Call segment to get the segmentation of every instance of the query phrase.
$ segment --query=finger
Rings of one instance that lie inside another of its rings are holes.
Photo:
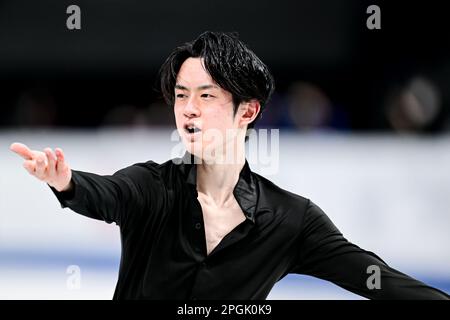
[[[56,172],[56,160],[57,160],[56,156],[51,148],[45,148],[44,151],[47,157],[48,164],[47,167],[47,172],[49,176],[54,176]]]
[[[43,179],[45,177],[47,164],[47,158],[45,154],[46,153],[39,153],[36,157],[36,165],[35,174],[39,179]]]
[[[25,159],[25,160],[29,160],[33,159],[33,152],[25,145],[21,143],[12,143],[10,146],[10,150],[11,150],[19,155]]]
[[[55,151],[57,159],[57,162],[56,167],[57,173],[59,173],[63,171],[65,167],[65,159],[64,154],[62,150],[63,149],[57,148],[56,147]]]
[[[36,160],[27,160],[25,162],[24,160],[23,166],[28,172],[29,174],[34,175],[35,175]]]

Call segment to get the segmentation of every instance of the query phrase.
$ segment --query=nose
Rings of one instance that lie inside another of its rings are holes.
[[[183,111],[185,116],[189,118],[196,117],[198,117],[200,114],[200,110],[196,104],[193,98],[191,98],[187,103],[185,106],[184,111]]]

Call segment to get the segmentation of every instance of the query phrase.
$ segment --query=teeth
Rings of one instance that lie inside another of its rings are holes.
[[[186,126],[186,130],[191,133],[195,133],[200,131],[201,130],[193,125],[188,125],[190,126]]]

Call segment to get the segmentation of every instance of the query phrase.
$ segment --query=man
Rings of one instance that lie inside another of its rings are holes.
[[[344,288],[362,296],[375,299],[448,299],[446,294],[411,278],[391,268],[373,253],[365,251],[347,241],[320,208],[308,199],[281,189],[261,176],[252,172],[246,162],[244,149],[247,130],[253,126],[273,91],[273,79],[265,64],[234,35],[222,33],[206,32],[193,41],[175,49],[161,67],[161,90],[168,103],[173,106],[177,128],[187,150],[183,159],[172,159],[160,165],[151,161],[136,164],[121,170],[109,177],[70,169],[62,150],[46,148],[43,152],[33,151],[24,145],[15,143],[10,148],[26,159],[24,165],[28,172],[48,184],[62,205],[84,215],[120,225],[122,254],[115,299],[265,299],[276,282],[289,273],[307,274],[331,281]],[[380,286],[373,288],[367,285],[368,269],[376,267],[381,271]]]

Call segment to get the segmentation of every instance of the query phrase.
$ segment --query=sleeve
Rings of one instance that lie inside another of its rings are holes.
[[[137,165],[133,165],[118,171],[112,175],[99,175],[87,172],[72,170],[72,180],[74,188],[70,191],[60,192],[49,186],[59,201],[62,208],[68,207],[74,211],[88,217],[104,221],[108,223],[114,222],[122,228],[132,216],[139,215],[147,206],[151,207],[158,198],[160,191],[161,185],[158,181],[157,176],[142,166]]]
[[[304,222],[301,234],[298,255],[293,273],[309,275],[330,281],[339,286],[354,293],[370,299],[409,299],[450,299],[447,294],[412,278],[388,266],[382,259],[373,253],[362,249],[346,240],[325,213],[316,205],[310,201],[304,217]]]

